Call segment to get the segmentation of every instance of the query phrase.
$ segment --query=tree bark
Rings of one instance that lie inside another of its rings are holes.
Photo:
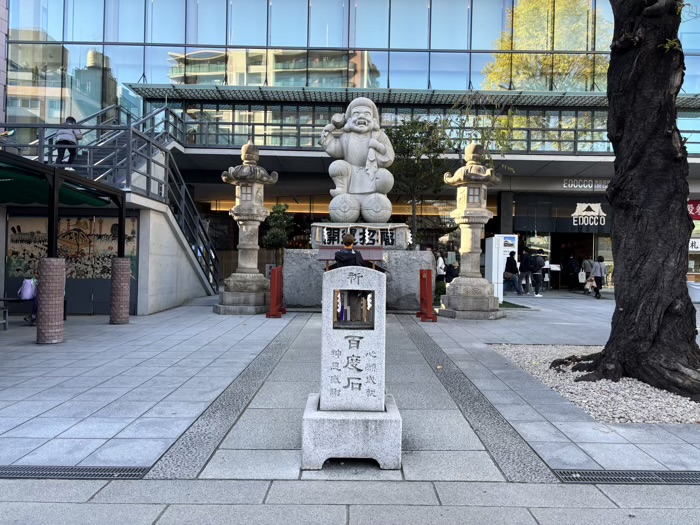
[[[608,134],[616,155],[614,176],[607,190],[613,213],[612,240],[614,263],[616,309],[613,316],[611,335],[593,372],[581,378],[585,380],[610,379],[616,381],[625,376],[634,377],[651,385],[687,396],[700,395],[700,351],[696,342],[696,312],[688,293],[686,283],[688,244],[693,226],[687,211],[688,185],[687,153],[676,123],[676,100],[684,78],[684,57],[678,38],[682,3],[674,0],[610,0],[615,18],[615,28],[608,79]]]

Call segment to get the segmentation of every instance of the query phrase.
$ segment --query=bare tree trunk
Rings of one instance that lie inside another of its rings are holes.
[[[651,385],[687,396],[700,395],[700,351],[696,343],[696,311],[689,297],[686,284],[688,243],[693,227],[687,211],[688,185],[687,153],[676,123],[676,99],[684,78],[684,57],[678,38],[682,2],[673,0],[611,0],[615,19],[615,29],[608,79],[608,134],[616,155],[614,176],[606,192],[613,209],[612,241],[613,245],[616,308],[612,321],[612,332],[603,352],[595,357],[588,366],[576,366],[591,371],[583,380],[610,379],[616,381],[623,376],[634,377]]]

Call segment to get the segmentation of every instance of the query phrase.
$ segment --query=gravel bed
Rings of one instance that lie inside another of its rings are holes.
[[[575,378],[584,373],[572,372],[569,367],[566,372],[558,372],[548,368],[553,359],[574,355],[589,354],[601,351],[602,347],[585,346],[503,345],[494,345],[490,347],[503,355],[584,410],[598,421],[612,423],[679,423],[684,424],[700,422],[700,404],[683,397],[655,388],[635,379],[625,378],[616,383],[608,380],[593,382],[574,382]]]

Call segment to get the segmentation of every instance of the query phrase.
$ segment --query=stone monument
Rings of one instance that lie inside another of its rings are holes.
[[[386,321],[385,302],[386,279],[383,273],[365,267],[349,266],[327,272],[323,275],[321,392],[309,395],[303,418],[302,449],[302,469],[319,470],[328,458],[371,458],[376,460],[382,469],[401,469],[401,450],[402,420],[392,395],[385,395],[385,329]]]
[[[444,179],[447,184],[457,187],[457,207],[450,215],[460,227],[460,244],[461,268],[459,277],[454,279],[441,299],[442,305],[438,315],[453,318],[483,320],[505,318],[505,313],[499,309],[498,297],[494,297],[493,286],[481,274],[480,269],[481,239],[484,226],[493,215],[486,207],[487,187],[497,184],[502,180],[494,170],[484,166],[484,147],[472,141],[465,149],[464,157],[467,164],[459,169],[454,175],[446,172]]]
[[[231,209],[230,214],[239,226],[238,266],[235,272],[225,280],[225,291],[220,293],[220,303],[214,306],[214,312],[218,314],[236,315],[257,314],[265,312],[270,302],[270,282],[258,270],[258,233],[260,224],[269,214],[269,210],[264,207],[264,186],[275,184],[279,177],[275,171],[270,174],[262,167],[257,165],[259,158],[259,149],[250,141],[241,150],[242,165],[231,167],[221,174],[223,181],[236,186],[236,205]]]

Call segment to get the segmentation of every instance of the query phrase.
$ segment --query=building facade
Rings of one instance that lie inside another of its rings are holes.
[[[70,115],[79,120],[117,102],[138,116],[167,104],[187,121],[187,145],[177,155],[178,164],[225,250],[234,249],[233,229],[227,214],[234,198],[228,187],[220,182],[219,173],[235,160],[239,147],[251,138],[263,148],[265,167],[280,172],[280,182],[269,194],[270,203],[286,203],[299,219],[298,245],[305,244],[305,230],[312,221],[326,218],[331,184],[326,172],[328,160],[317,144],[321,128],[355,96],[366,95],[378,102],[383,127],[411,118],[466,118],[454,133],[495,125],[508,118],[509,145],[505,153],[495,155],[497,167],[504,170],[503,183],[490,191],[489,207],[495,214],[487,233],[519,233],[527,245],[544,247],[555,260],[573,252],[578,257],[600,254],[610,257],[610,222],[580,221],[580,205],[589,204],[607,215],[603,191],[612,173],[612,151],[606,137],[606,77],[614,23],[608,0],[9,0],[5,106],[7,123],[58,123]],[[678,115],[691,155],[700,154],[700,104],[694,100],[700,91],[700,0],[689,0],[684,7],[680,36],[688,65]],[[453,196],[447,188],[440,194],[423,196],[418,207],[428,244],[435,244],[448,229]],[[394,194],[395,221],[405,220],[411,209],[407,197]],[[700,193],[700,171],[691,157],[691,192]]]

